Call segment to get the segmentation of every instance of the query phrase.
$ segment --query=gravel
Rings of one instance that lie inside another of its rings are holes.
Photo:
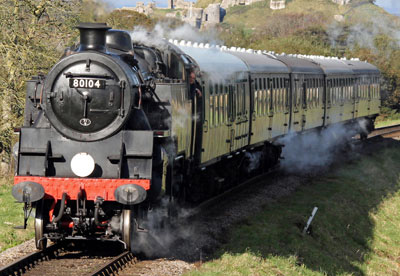
[[[32,253],[36,251],[35,243],[34,239],[31,239],[17,246],[8,249],[0,253],[0,267],[6,266],[7,265],[30,253]]]

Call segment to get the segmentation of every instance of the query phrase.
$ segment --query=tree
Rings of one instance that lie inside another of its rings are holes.
[[[21,125],[25,101],[25,82],[38,73],[46,73],[53,64],[57,61],[66,45],[71,44],[76,38],[78,34],[74,29],[79,19],[81,1],[45,0],[27,0],[23,1],[13,0],[0,0],[0,26],[2,30],[0,34],[0,115],[0,162],[8,162],[12,139],[13,128]]]

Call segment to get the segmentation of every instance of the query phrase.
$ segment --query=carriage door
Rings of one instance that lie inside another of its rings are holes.
[[[234,129],[235,121],[235,91],[234,93],[236,83],[232,83],[234,84],[229,85],[228,92],[228,121],[227,125],[228,131],[228,136],[226,140],[228,145],[228,151],[231,152],[234,150],[235,132],[235,127]]]
[[[354,79],[350,80],[352,81],[351,85],[352,89],[352,93],[353,111],[353,118],[357,118],[358,116],[359,100],[358,93],[358,87],[357,82],[358,80],[354,78]]]
[[[306,79],[304,79],[302,83],[301,92],[301,102],[302,112],[300,121],[301,129],[301,130],[305,130],[306,128],[307,112],[308,108],[307,103],[308,98],[307,97],[307,84],[308,80]]]
[[[302,130],[301,129],[301,108],[300,104],[301,100],[300,96],[301,86],[300,79],[297,78],[297,76],[293,76],[292,103],[292,130],[297,132]]]
[[[249,85],[246,84],[247,80],[246,82],[241,83],[242,91],[241,95],[242,99],[241,113],[242,113],[241,134],[241,147],[244,147],[249,144],[249,126],[251,117],[250,110],[250,94]]]
[[[370,115],[371,113],[371,108],[372,94],[371,83],[372,85],[372,80],[370,76],[366,76],[365,79],[366,77],[367,94],[368,92],[367,98],[368,96],[367,112],[368,110],[367,114]]]
[[[326,105],[325,112],[325,126],[329,125],[331,120],[330,119],[331,110],[332,106],[332,98],[333,94],[332,86],[333,84],[331,79],[327,80],[326,79],[325,92],[325,107]]]
[[[235,117],[235,121],[233,126],[235,130],[234,141],[234,146],[233,150],[237,150],[241,147],[242,131],[243,118],[242,109],[243,93],[241,83],[236,83],[234,90],[235,97],[234,98],[235,105],[235,109],[234,111],[236,116]]]
[[[285,122],[284,123],[285,129],[285,133],[288,133],[290,126],[290,101],[291,103],[290,94],[290,79],[286,78],[283,78],[284,100],[284,104],[283,102],[284,108],[284,118]]]

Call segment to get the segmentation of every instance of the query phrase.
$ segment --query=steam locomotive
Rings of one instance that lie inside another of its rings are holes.
[[[158,44],[133,43],[128,32],[112,30],[103,23],[83,23],[78,26],[80,33],[80,44],[67,50],[46,76],[38,76],[27,82],[26,104],[24,122],[19,133],[18,159],[14,186],[12,192],[16,200],[25,204],[25,228],[30,208],[35,208],[35,239],[38,250],[45,248],[47,240],[82,239],[115,240],[123,243],[129,249],[135,248],[134,235],[141,230],[148,210],[165,198],[172,202],[196,202],[219,193],[234,183],[258,173],[278,163],[281,148],[273,142],[290,132],[304,132],[322,128],[332,124],[348,124],[358,128],[360,120],[367,120],[367,127],[359,130],[362,136],[371,130],[380,105],[379,70],[372,65],[355,59],[351,60],[310,56],[289,55],[183,41],[161,40]],[[249,170],[249,163],[252,155],[257,155],[258,163]],[[194,90],[201,91],[201,98]]]

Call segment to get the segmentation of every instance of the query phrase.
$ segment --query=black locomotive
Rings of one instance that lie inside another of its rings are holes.
[[[47,75],[33,78],[27,85],[25,121],[20,133],[17,168],[13,196],[25,205],[26,210],[32,206],[36,208],[35,228],[37,248],[45,248],[47,240],[76,239],[109,239],[123,242],[127,248],[135,248],[134,237],[148,209],[165,197],[171,202],[196,202],[219,193],[239,181],[276,164],[280,153],[280,147],[272,145],[274,141],[291,131],[302,132],[340,123],[358,126],[360,120],[367,120],[367,128],[362,130],[364,135],[370,130],[380,104],[379,71],[373,66],[362,61],[308,56],[277,55],[273,53],[195,43],[162,40],[158,45],[134,44],[126,31],[112,30],[103,23],[83,23],[79,27],[81,44],[68,50]],[[249,171],[249,158],[257,154],[259,162]]]

